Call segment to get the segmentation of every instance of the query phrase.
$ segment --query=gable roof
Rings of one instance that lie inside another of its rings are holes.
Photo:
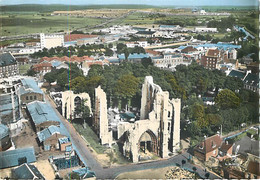
[[[14,57],[9,53],[3,53],[5,54],[0,54],[0,66],[6,66],[10,65],[15,64],[17,63]]]
[[[151,35],[155,33],[155,31],[139,31],[135,34]]]
[[[227,76],[236,77],[242,79],[244,79],[245,75],[246,75],[243,71],[233,70],[229,73],[229,75]]]
[[[188,46],[181,50],[182,53],[187,53],[191,52],[198,51],[197,49],[191,46]]]
[[[259,76],[251,73],[248,73],[243,81],[248,84],[249,84],[253,86],[257,86],[258,88],[259,82]]]
[[[31,163],[36,161],[35,152],[33,147],[28,147],[30,148],[25,148],[12,150],[8,151],[0,152],[0,169],[17,166],[25,162],[22,161],[26,161],[27,163]]]
[[[20,90],[20,92],[21,96],[22,94],[34,92],[35,93],[43,94],[42,90],[39,88],[35,80],[31,78],[23,78],[25,79],[21,79],[22,85],[19,90]]]
[[[207,138],[198,145],[196,146],[196,150],[206,154],[207,153],[212,151],[220,147],[222,142],[222,141],[221,137],[217,134],[215,135],[214,135],[210,137]]]
[[[33,122],[37,125],[38,125],[47,121],[53,121],[60,122],[60,120],[56,113],[55,112],[50,105],[44,102],[36,101],[32,102],[27,104],[27,108],[32,118]]]
[[[44,180],[45,179],[41,173],[39,171],[34,165],[30,165],[26,163],[22,164],[22,165],[18,167],[13,170],[14,178],[21,179],[34,179],[36,178]]]
[[[220,51],[217,49],[208,49],[207,54],[206,52],[206,56],[215,57],[217,57],[218,56]]]
[[[42,142],[46,140],[52,136],[52,135],[57,134],[61,134],[65,136],[65,132],[64,134],[61,129],[62,128],[52,125],[39,132],[37,134],[38,137],[40,142]]]

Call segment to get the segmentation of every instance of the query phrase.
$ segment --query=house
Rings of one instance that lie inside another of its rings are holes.
[[[38,86],[35,80],[31,78],[23,78],[25,79],[21,79],[22,86],[19,87],[19,91],[20,97],[22,104],[26,104],[31,102],[34,101],[44,101],[44,95],[42,91]]]
[[[67,63],[66,65],[66,63],[54,60],[52,61],[51,62],[52,68],[58,69],[65,68],[63,69],[68,69],[69,67]]]
[[[138,31],[135,35],[139,37],[141,37],[150,38],[156,36],[153,34],[157,33],[154,31]]]
[[[15,59],[11,53],[3,53],[5,54],[0,54],[0,78],[2,78],[14,76],[19,74],[19,71],[16,59]]]
[[[194,148],[194,155],[199,159],[204,161],[208,161],[210,157],[217,157],[221,159],[222,160],[226,158],[231,157],[233,144],[229,144],[223,141],[219,134],[217,134],[207,138]]]
[[[19,65],[24,65],[29,63],[29,59],[24,57],[16,57],[16,61],[17,61]]]
[[[161,68],[174,68],[178,65],[183,64],[183,57],[181,55],[175,54],[170,54],[166,53],[166,54],[161,55],[163,56],[158,56],[152,57],[152,61],[154,65],[155,66]]]
[[[138,41],[134,42],[126,42],[126,46],[129,48],[133,48],[137,46],[139,47],[143,47],[143,48],[148,46],[148,42],[146,41]]]
[[[32,66],[32,68],[35,72],[43,74],[43,75],[49,72],[51,72],[52,68],[52,64],[48,62],[41,62],[43,63],[36,64]]]
[[[59,118],[53,109],[50,105],[44,102],[36,101],[32,102],[27,104],[27,109],[28,115],[30,118],[32,122],[34,128],[36,132],[42,131],[43,129],[47,128],[52,125],[59,126],[60,124],[60,120]]]
[[[41,180],[45,180],[45,178],[43,176],[39,171],[34,165],[30,165],[30,164],[25,163],[16,168],[12,170],[12,178],[17,179],[24,179]]]
[[[199,33],[206,32],[210,32],[214,33],[218,32],[217,29],[218,28],[214,28],[200,27],[195,27],[194,30],[194,32]]]
[[[259,92],[259,75],[254,74],[250,72],[249,73],[248,72],[243,80],[244,84],[244,88],[250,90],[254,92]]]
[[[129,54],[128,58],[127,59],[129,62],[140,63],[143,58],[147,58],[151,57],[149,55],[145,53],[146,54],[142,53],[138,54],[136,53],[132,53],[134,54]],[[118,55],[119,61],[127,60],[126,59],[125,54],[120,54],[122,55]]]
[[[43,145],[45,151],[54,150],[58,150],[65,151],[66,147],[67,146],[71,146],[71,144],[70,139],[66,136],[66,132],[62,132],[64,131],[59,127],[52,125],[48,127],[37,133],[38,138],[39,142]]]
[[[23,148],[12,150],[0,152],[0,169],[8,168],[17,166],[21,165],[25,163],[32,163],[36,161],[35,152],[33,147],[29,147],[27,148]]]
[[[201,57],[201,64],[207,69],[212,69],[210,70],[216,69],[217,65],[217,64],[220,60],[220,51],[217,49],[208,49],[205,55]]]

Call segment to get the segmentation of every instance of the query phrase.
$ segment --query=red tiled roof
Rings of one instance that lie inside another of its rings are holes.
[[[33,65],[33,68],[46,67],[51,67],[52,66],[51,63],[39,63],[41,64],[37,64]]]
[[[151,54],[155,56],[157,55],[161,55],[161,53],[157,51],[154,51],[149,49],[145,49],[145,52]]]
[[[207,138],[196,147],[196,150],[200,151],[204,153],[207,153],[212,151],[220,147],[220,146],[222,142],[222,141],[221,137],[217,134]]]
[[[75,41],[79,39],[88,38],[92,38],[97,37],[97,35],[93,35],[81,34],[68,34],[70,35],[65,35],[64,40],[66,42],[71,41]]]
[[[197,49],[192,47],[193,46],[189,46],[181,50],[182,53],[185,53],[197,51]]]
[[[207,56],[215,57],[218,56],[219,52],[219,50],[217,49],[209,49],[207,52]]]
[[[43,57],[40,62],[47,61],[51,62],[51,61],[55,60],[65,62],[78,62],[89,61],[93,61],[94,59],[94,58],[87,56],[80,57],[74,56],[70,57],[70,58],[66,56],[62,56],[64,57]]]

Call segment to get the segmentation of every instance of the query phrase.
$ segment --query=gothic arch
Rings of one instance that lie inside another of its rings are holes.
[[[141,148],[144,152],[147,150],[156,154],[158,154],[158,143],[156,135],[149,129],[147,130],[141,134],[141,135],[138,142],[138,148],[140,152]]]

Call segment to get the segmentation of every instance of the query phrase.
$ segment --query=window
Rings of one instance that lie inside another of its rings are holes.
[[[36,100],[36,94],[34,97],[34,100]]]
[[[26,100],[29,100],[28,96],[26,96]]]
[[[30,96],[30,100],[33,100],[33,98],[34,97]]]

